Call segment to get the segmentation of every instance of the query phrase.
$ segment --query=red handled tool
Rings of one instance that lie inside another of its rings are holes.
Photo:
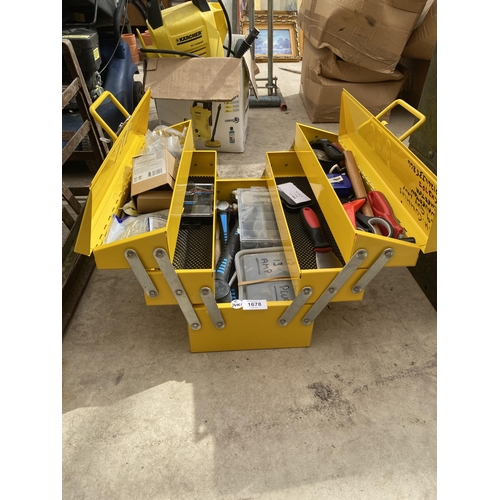
[[[302,208],[300,213],[302,222],[305,229],[314,246],[317,268],[336,268],[343,267],[340,261],[333,252],[332,247],[325,239],[321,228],[319,220],[315,212],[309,207]]]
[[[399,238],[404,233],[404,229],[396,218],[391,206],[382,192],[378,191],[369,191],[368,196],[374,214],[387,220],[393,228],[394,233],[393,238]],[[387,230],[382,227],[381,230],[383,235],[387,237]]]
[[[359,198],[361,199],[356,199],[349,202],[343,204],[343,206],[350,220],[354,227],[356,227],[356,214],[358,211],[364,204],[366,200],[365,198]]]
[[[414,243],[417,241],[412,237],[406,237],[404,228],[400,224],[394,213],[390,204],[384,194],[379,191],[370,191],[368,195],[374,214],[388,221],[393,229],[393,237],[400,240]],[[381,229],[383,236],[391,236],[382,225]]]
[[[366,201],[366,197],[342,204],[351,222],[356,229],[377,234],[376,228],[379,225],[384,228],[387,237],[393,237],[393,230],[389,222],[385,218],[377,216],[378,215],[368,216],[364,215],[360,210],[364,205]]]

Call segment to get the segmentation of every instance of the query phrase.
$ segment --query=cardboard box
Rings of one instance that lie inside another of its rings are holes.
[[[392,73],[396,67],[406,44],[429,0],[372,0],[368,2],[361,2],[354,0],[303,0],[298,13],[298,23],[304,34],[316,48],[328,48],[343,60],[364,68],[383,73]]]
[[[382,73],[367,69],[342,60],[328,48],[317,49],[306,37],[303,42],[303,65],[307,65],[317,74],[329,79],[341,80],[346,82],[363,83],[369,83],[387,81],[391,80],[395,81],[404,79],[404,74],[396,69],[390,73]]]
[[[167,186],[144,192],[137,195],[135,202],[138,214],[150,213],[168,209],[170,208],[173,191]]]
[[[148,58],[145,76],[145,87],[151,89],[151,94],[155,101],[159,122],[168,126],[188,119],[192,120],[195,145],[196,150],[215,150],[223,152],[244,152],[248,123],[248,113],[250,98],[250,86],[257,90],[253,69],[253,62],[249,50],[241,59],[232,57],[210,58]]]
[[[430,61],[434,54],[437,44],[437,0],[434,0],[427,13],[420,24],[414,29],[402,53],[402,58],[410,58]]]
[[[379,82],[346,82],[341,80],[329,79],[317,74],[314,55],[308,49],[307,43],[305,43],[301,74],[301,82],[299,94],[312,123],[339,122],[340,114],[341,93],[344,88],[374,115],[378,114],[398,97],[408,73],[407,67],[398,66],[396,70],[402,74],[402,79]]]
[[[132,158],[131,196],[137,206],[138,195],[160,188],[167,188],[173,190],[178,168],[178,161],[167,149],[156,152],[142,155]],[[138,210],[140,214],[144,212]]]

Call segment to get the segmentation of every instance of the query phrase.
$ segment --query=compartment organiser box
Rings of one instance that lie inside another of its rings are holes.
[[[212,150],[195,150],[192,121],[171,125],[179,131],[187,129],[168,216],[166,227],[110,243],[104,241],[110,222],[121,210],[130,193],[132,160],[143,148],[148,125],[151,91],[147,92],[124,127],[91,183],[75,251],[87,255],[94,254],[97,269],[129,269],[142,288],[147,306],[177,305],[186,319],[190,351],[195,352],[233,350],[308,347],[311,342],[315,320],[330,302],[361,301],[366,288],[385,267],[409,267],[415,265],[420,253],[437,251],[437,178],[402,141],[422,124],[425,117],[402,101],[394,101],[386,112],[399,103],[418,118],[418,122],[398,138],[388,130],[379,115],[374,116],[347,91],[342,92],[339,134],[297,123],[291,150],[266,152],[266,166],[261,178],[219,178],[217,174],[217,152]],[[400,223],[416,243],[358,230],[353,226],[310,144],[317,139],[326,139],[352,152],[367,191],[377,190],[384,193]],[[230,303],[217,303],[215,299],[215,269],[217,262],[218,215],[215,206],[217,200],[230,202],[235,189],[238,195],[239,216],[244,224],[253,207],[259,207],[262,214],[255,219],[264,224],[269,214],[278,231],[267,229],[260,240],[254,236],[245,241],[256,248],[241,248],[238,263],[243,294],[266,295],[276,300],[254,300],[259,309],[250,309],[239,299]],[[313,243],[302,224],[299,210],[285,210],[277,188],[290,182],[311,200],[310,207],[318,217],[324,236],[339,259],[339,267],[317,269]],[[187,189],[190,184],[213,184],[214,200],[205,224],[183,225]],[[257,269],[244,257],[252,253],[277,264],[274,281],[260,280],[263,268]],[[283,295],[280,290],[270,289],[269,283],[285,283],[293,287],[293,295]]]
[[[259,187],[252,187],[250,188],[240,188],[237,190],[238,202],[238,212],[240,228],[240,241],[241,249],[247,249],[273,247],[280,246],[281,240],[271,199],[268,188]]]
[[[235,257],[235,264],[239,288],[238,299],[249,299],[273,301],[293,300],[295,296],[286,261],[286,257],[281,247],[275,248],[266,248],[247,250],[240,250]]]
[[[228,57],[212,58],[152,58],[147,60],[145,75],[144,86],[151,89],[151,94],[155,101],[159,122],[168,126],[192,119],[194,143],[197,150],[215,150],[223,152],[244,152],[248,125],[248,113],[250,98],[250,88],[257,89],[253,69],[253,63],[250,50],[241,58]]]
[[[214,196],[214,184],[188,183],[186,187],[186,192],[185,194],[183,218],[211,218],[213,214]]]

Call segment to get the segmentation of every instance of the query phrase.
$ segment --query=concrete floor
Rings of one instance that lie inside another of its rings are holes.
[[[384,269],[368,287],[362,301],[331,304],[315,321],[311,348],[190,354],[186,321],[178,307],[146,307],[141,287],[130,271],[94,271],[63,339],[62,491],[64,499],[121,500],[207,500],[436,499],[436,381],[437,363],[436,312],[406,268]],[[280,68],[300,70],[300,63],[274,63],[274,73],[289,108],[251,108],[245,154],[218,153],[220,176],[259,176],[265,161],[265,152],[287,150],[293,142],[295,123],[311,124],[298,94],[300,75]],[[398,108],[392,115],[389,126],[398,136],[410,127],[413,118]],[[313,126],[336,132],[339,124],[317,124]],[[262,78],[266,76],[267,64],[260,64]],[[150,123],[154,126],[155,112],[152,108]]]

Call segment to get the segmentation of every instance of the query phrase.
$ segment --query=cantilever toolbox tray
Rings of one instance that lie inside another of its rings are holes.
[[[314,320],[330,302],[362,300],[365,288],[378,272],[389,266],[415,266],[420,252],[436,252],[437,204],[437,177],[401,142],[423,122],[426,118],[402,101],[396,101],[375,117],[345,91],[342,96],[339,135],[298,123],[290,150],[266,153],[266,169],[260,178],[220,178],[217,174],[217,151],[195,151],[191,121],[172,126],[179,131],[187,129],[166,227],[108,244],[103,243],[114,213],[118,215],[129,197],[132,159],[143,148],[149,120],[150,94],[149,89],[134,112],[126,121],[111,150],[92,182],[75,251],[87,255],[94,254],[97,269],[130,269],[142,287],[147,305],[178,305],[186,318],[191,352],[296,347],[308,347],[311,342]],[[231,193],[238,188],[266,187],[269,192],[293,289],[293,300],[268,301],[262,309],[244,308],[240,302],[217,303],[215,299],[216,239],[218,218],[215,204],[217,200],[231,201]],[[416,239],[413,243],[355,229],[310,145],[311,141],[323,138],[339,144],[345,149],[352,151],[367,191],[378,190],[384,193],[406,233]],[[282,205],[277,186],[290,181],[310,198],[323,230],[341,264],[338,268],[316,268],[313,246],[301,224],[299,212],[286,210]],[[214,184],[213,215],[206,224],[181,226],[186,186],[191,183]],[[420,119],[414,126],[398,139],[379,118],[399,103]],[[97,108],[92,108],[93,115],[99,119]]]

